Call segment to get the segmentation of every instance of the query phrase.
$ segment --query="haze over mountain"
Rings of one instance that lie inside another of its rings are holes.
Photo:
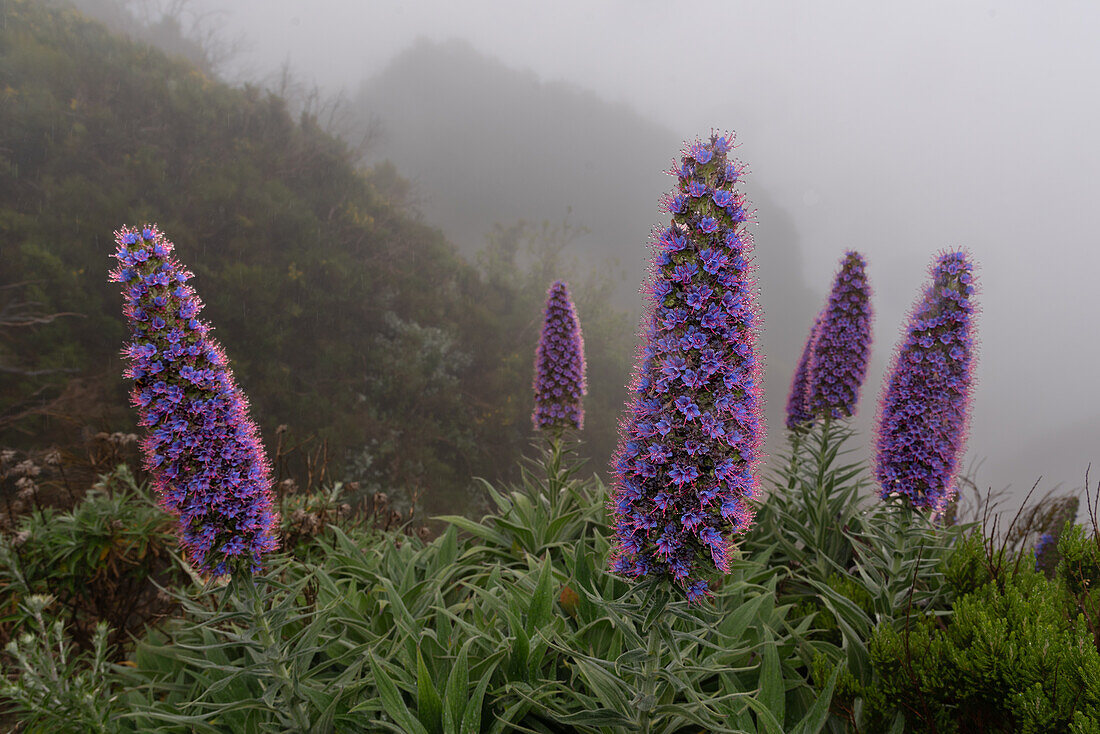
[[[399,174],[413,182],[408,201],[472,259],[496,224],[567,220],[586,229],[566,251],[582,273],[617,263],[617,302],[637,317],[642,303],[636,289],[647,272],[650,232],[670,219],[659,203],[675,182],[667,172],[684,142],[674,131],[644,116],[625,103],[615,103],[574,84],[543,80],[532,71],[514,68],[461,40],[432,41],[421,37],[361,85],[351,104],[362,133],[370,126],[374,134],[370,157],[391,160]],[[755,237],[761,304],[764,312],[762,346],[766,359],[768,450],[772,455],[782,447],[784,411],[791,376],[814,315],[823,306],[833,272],[804,266],[830,248],[836,264],[843,251],[801,233],[792,215],[773,198],[751,167],[742,187],[756,213]],[[1009,489],[1011,498],[1020,499],[1041,475],[1040,494],[1060,483],[1062,492],[1075,490],[1080,483],[1069,468],[1082,472],[1095,448],[1087,420],[1052,437],[1039,436],[1024,452],[1007,450],[1004,433],[983,431],[970,446],[974,466],[991,456],[999,461],[981,463],[976,478],[982,488]],[[888,302],[913,300],[922,284],[924,263],[872,256],[868,271],[876,299],[877,337],[854,426],[869,439],[880,391],[902,324],[891,315],[878,313]],[[1013,400],[987,402],[984,425],[1019,424],[1019,405]],[[912,290],[904,294],[881,289],[879,284],[899,280],[898,271],[907,271]],[[860,442],[857,457],[869,458],[871,441]],[[852,247],[866,251],[859,243],[866,233],[853,237]]]
[[[439,42],[420,39],[361,87],[353,103],[362,125],[376,127],[372,156],[389,159],[415,185],[412,198],[428,223],[438,226],[463,251],[473,256],[496,223],[508,224],[520,219],[557,222],[565,219],[588,230],[569,249],[583,272],[616,261],[621,267],[619,302],[636,314],[641,311],[637,287],[646,274],[651,229],[670,220],[659,203],[676,181],[665,172],[674,162],[684,141],[670,130],[651,121],[624,104],[608,103],[590,91],[566,83],[541,81],[533,72],[514,69],[459,40]],[[803,281],[799,237],[789,216],[749,174],[743,187],[757,215],[758,226],[754,228],[764,319],[764,349],[768,359],[769,424],[779,427],[789,378],[809,326],[830,285],[827,273],[811,289]]]
[[[1100,458],[1100,384],[1091,373],[1100,344],[1091,339],[1100,298],[1090,279],[1100,263],[1090,216],[1100,158],[1100,104],[1087,93],[1100,69],[1100,9],[1092,3],[1067,3],[1054,10],[1035,4],[962,4],[940,0],[902,5],[861,3],[858,13],[837,14],[832,7],[705,0],[692,6],[617,1],[597,4],[564,0],[547,7],[476,0],[460,4],[319,0],[308,7],[288,0],[193,0],[186,4],[196,18],[214,19],[223,38],[241,39],[241,53],[221,65],[218,72],[241,82],[277,79],[282,65],[327,92],[357,91],[424,36],[441,44],[459,38],[525,77],[529,86],[559,86],[622,107],[666,130],[671,150],[643,150],[665,167],[684,138],[720,124],[736,130],[752,172],[745,190],[760,210],[758,234],[772,416],[809,323],[844,248],[866,253],[876,306],[875,343],[857,427],[868,428],[886,363],[934,253],[946,247],[966,246],[980,265],[981,347],[966,464],[986,459],[979,480],[998,489],[1010,484],[1018,501],[1039,475],[1051,484],[1078,485],[1087,464]],[[775,306],[792,299],[761,246],[781,219],[790,224],[799,266],[790,270],[817,294],[789,313]],[[637,226],[643,237],[660,217],[648,210]],[[1025,451],[1036,451],[1036,465],[1019,469],[1017,459]],[[725,29],[727,43],[704,42],[712,28]],[[632,297],[635,283],[628,274],[621,281],[622,297]],[[648,168],[639,175],[658,177],[658,192],[672,182]],[[783,206],[783,217],[769,215],[768,196]],[[412,96],[440,90],[429,78]],[[563,217],[561,199],[553,199],[551,220]],[[1081,435],[1057,441],[1069,425]],[[510,212],[502,221],[538,215]],[[792,334],[774,345],[779,330]],[[453,79],[446,67],[432,72]],[[782,435],[773,419],[771,437]]]
[[[625,106],[605,103],[592,93],[571,85],[541,82],[533,72],[516,70],[480,53],[464,41],[433,42],[422,38],[361,87],[354,103],[364,120],[376,120],[380,133],[375,155],[391,159],[401,174],[415,183],[424,215],[465,252],[476,253],[495,223],[507,224],[519,218],[558,221],[567,216],[590,231],[576,243],[588,261],[616,255],[622,258],[632,284],[642,277],[641,253],[658,215],[657,202],[674,181],[662,172],[669,167],[681,142],[672,132],[647,120]]]

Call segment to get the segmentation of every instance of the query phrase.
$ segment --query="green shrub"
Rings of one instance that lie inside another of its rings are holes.
[[[863,731],[887,731],[900,712],[907,732],[1041,732],[1092,731],[1100,725],[1100,655],[1084,616],[1074,613],[1072,591],[1061,579],[1049,580],[1031,564],[1021,563],[1017,572],[1010,557],[1003,573],[990,575],[986,546],[980,536],[971,536],[957,546],[945,565],[945,577],[957,595],[949,616],[916,616],[906,623],[879,623],[867,643],[874,676],[869,684],[847,686],[845,696],[862,698]],[[1068,532],[1063,536],[1070,558],[1074,558],[1080,532]],[[1095,561],[1094,556],[1079,563],[1086,567]]]
[[[0,607],[8,634],[20,620],[19,605],[34,594],[49,594],[56,599],[56,616],[64,621],[69,635],[81,650],[92,650],[98,625],[104,621],[110,630],[108,640],[111,647],[120,646],[171,611],[174,601],[158,590],[158,586],[179,584],[184,578],[172,557],[176,544],[166,513],[155,504],[145,486],[139,486],[126,466],[121,464],[113,473],[104,476],[72,510],[37,509],[21,518],[12,535],[0,538]]]
[[[224,589],[178,592],[183,616],[136,647],[130,665],[118,669],[123,726],[133,731],[368,731],[435,732],[575,731],[579,732],[820,731],[827,721],[829,693],[820,698],[805,678],[811,660],[829,645],[805,639],[811,620],[776,602],[778,574],[753,559],[741,559],[706,609],[690,608],[651,584],[636,590],[606,571],[609,546],[601,528],[607,489],[596,479],[580,481],[568,456],[549,454],[545,462],[528,466],[521,486],[490,493],[498,511],[480,523],[455,517],[446,532],[429,543],[397,533],[334,529],[320,537],[314,563],[286,559],[255,583],[235,579]]]
[[[110,673],[108,663],[107,626],[99,622],[92,635],[90,652],[75,650],[65,638],[62,619],[47,621],[46,609],[54,603],[54,598],[43,595],[31,595],[22,602],[22,612],[29,621],[30,629],[8,644],[5,651],[14,661],[21,675],[9,681],[7,666],[0,665],[0,699],[8,702],[22,725],[21,731],[84,734],[114,731],[109,728],[111,713],[115,703],[112,690],[117,681]]]
[[[857,474],[832,469],[842,445],[808,461],[802,483],[778,489],[761,513],[774,536],[747,537],[733,566],[708,605],[690,607],[653,582],[635,586],[607,572],[606,487],[596,478],[584,479],[569,449],[552,444],[539,461],[525,464],[518,486],[484,487],[494,511],[479,521],[453,516],[435,540],[344,518],[289,544],[266,576],[207,586],[178,584],[171,595],[179,614],[146,633],[122,664],[106,668],[93,654],[64,660],[75,671],[97,669],[98,703],[74,716],[83,688],[73,688],[53,702],[30,695],[67,648],[47,614],[26,623],[55,630],[47,646],[24,647],[4,697],[45,731],[110,714],[114,731],[173,732],[397,731],[402,732],[800,732],[1092,732],[1100,727],[1100,663],[1090,622],[1096,573],[1095,543],[1077,528],[1063,532],[1061,574],[1052,581],[1005,552],[990,559],[991,546],[970,526],[943,529],[891,506],[843,507],[836,496],[849,496]],[[322,497],[284,496],[305,512],[322,514],[340,506],[339,487]],[[94,506],[112,499],[96,492],[85,503]],[[73,516],[97,516],[82,506]]]

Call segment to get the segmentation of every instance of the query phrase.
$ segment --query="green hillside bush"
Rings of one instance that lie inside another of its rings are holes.
[[[111,649],[106,624],[86,648],[72,646],[66,612],[56,602],[26,593],[14,601],[25,631],[9,647],[4,698],[31,731],[88,731],[197,732],[262,731],[699,732],[1095,731],[1100,661],[1085,610],[1091,612],[1095,543],[1078,530],[1063,533],[1060,572],[1086,581],[1072,587],[1061,575],[1049,580],[1029,562],[990,564],[988,545],[976,525],[939,528],[880,504],[843,509],[841,526],[831,511],[861,473],[843,465],[845,431],[819,426],[802,461],[792,492],[779,483],[759,510],[760,530],[749,534],[710,604],[688,606],[654,583],[632,586],[607,572],[607,488],[595,477],[586,478],[574,452],[551,442],[536,461],[525,463],[514,486],[484,484],[492,511],[477,521],[458,516],[443,518],[444,532],[432,540],[363,521],[338,522],[308,536],[299,535],[264,576],[204,584],[181,569],[168,590],[176,612],[127,645]],[[63,668],[70,684],[50,698],[40,682]],[[73,515],[83,517],[105,499],[93,493]],[[333,499],[292,500],[319,511]],[[841,571],[824,551],[849,560]],[[11,610],[14,598],[9,582],[3,603]],[[82,544],[96,546],[94,532]]]
[[[76,13],[29,0],[5,0],[0,12],[0,286],[21,283],[21,299],[35,302],[42,313],[80,313],[11,335],[4,361],[23,369],[0,385],[0,415],[36,391],[62,400],[51,412],[69,420],[34,419],[0,433],[0,445],[72,443],[84,425],[96,430],[133,430],[118,355],[124,336],[118,294],[104,279],[112,232],[122,223],[157,222],[172,235],[181,257],[191,268],[243,388],[253,399],[253,415],[269,432],[282,423],[327,443],[334,470],[369,462],[368,482],[416,491],[437,511],[463,511],[469,477],[503,478],[526,448],[530,410],[530,358],[538,335],[526,280],[540,275],[545,258],[536,258],[531,271],[516,265],[515,249],[563,231],[514,230],[511,254],[482,269],[464,261],[441,234],[392,202],[393,167],[360,171],[347,145],[323,131],[312,116],[293,120],[283,100],[254,86],[235,88],[209,77],[188,62],[117,36]],[[607,304],[611,293],[600,280],[577,284],[577,304],[592,339],[590,380],[603,402],[589,426],[592,451],[609,457],[632,346],[633,325]]]

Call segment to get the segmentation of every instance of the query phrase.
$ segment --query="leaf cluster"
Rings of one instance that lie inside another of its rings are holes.
[[[1081,732],[1097,730],[1096,686],[1098,597],[1093,590],[1100,576],[1097,543],[1069,522],[1057,541],[1059,562],[1052,580],[1037,572],[1031,550],[1011,550],[1008,541],[1000,545],[984,535],[981,523],[942,526],[903,505],[861,501],[862,466],[842,461],[853,433],[847,427],[826,421],[790,434],[791,440],[775,479],[776,490],[761,509],[745,548],[774,544],[789,575],[779,586],[779,602],[794,598],[804,612],[817,611],[819,633],[842,648],[844,664],[831,705],[841,732]],[[813,679],[823,682],[836,659],[824,654],[813,662]],[[1029,513],[1036,517],[1057,516],[1068,502],[1061,500]]]
[[[72,510],[37,509],[21,518],[13,530],[0,538],[0,629],[6,639],[17,636],[27,619],[21,608],[32,595],[49,595],[53,600],[53,616],[64,622],[68,634],[81,650],[93,649],[101,622],[110,629],[105,642],[113,648],[144,632],[145,628],[173,611],[174,600],[158,591],[158,586],[176,585],[185,579],[172,555],[177,544],[167,514],[154,503],[146,486],[137,484],[126,466],[121,464],[113,473],[104,476]]]
[[[285,558],[262,579],[235,578],[223,588],[182,588],[173,594],[183,611],[179,619],[150,634],[105,681],[113,724],[121,731],[167,731],[635,732],[756,732],[819,732],[828,718],[829,690],[821,697],[804,678],[820,646],[806,641],[810,619],[795,613],[793,604],[776,604],[777,576],[762,559],[740,560],[707,609],[691,608],[658,585],[634,587],[606,572],[609,544],[602,530],[607,490],[596,478],[581,480],[576,456],[559,445],[548,447],[543,461],[528,464],[519,485],[492,491],[496,510],[479,523],[457,520],[432,542],[399,534],[335,529],[317,539],[323,548],[310,563]]]

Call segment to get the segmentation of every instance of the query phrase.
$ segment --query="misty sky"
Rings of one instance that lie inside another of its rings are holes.
[[[1100,307],[1100,250],[1092,215],[1100,206],[1100,43],[1100,6],[1092,3],[976,2],[844,3],[653,2],[649,1],[462,2],[233,0],[199,0],[196,5],[221,11],[226,36],[243,36],[246,48],[228,71],[242,80],[264,78],[286,60],[302,78],[351,93],[419,37],[467,40],[480,51],[549,81],[564,81],[630,107],[686,139],[717,129],[737,132],[740,158],[749,164],[746,195],[759,185],[789,213],[798,227],[807,281],[824,291],[843,249],[865,252],[876,297],[876,352],[883,359],[898,341],[899,327],[924,280],[932,256],[944,247],[964,245],[981,264],[980,362],[968,459],[988,457],[984,482],[1028,488],[1041,473],[1047,488],[1058,482],[1079,487],[1087,463],[1100,460],[1100,386],[1094,374],[1100,349],[1094,338]],[[1070,461],[1052,467],[1028,453],[1035,443],[1054,440],[1072,447]],[[882,373],[868,375],[863,412],[872,412]]]

